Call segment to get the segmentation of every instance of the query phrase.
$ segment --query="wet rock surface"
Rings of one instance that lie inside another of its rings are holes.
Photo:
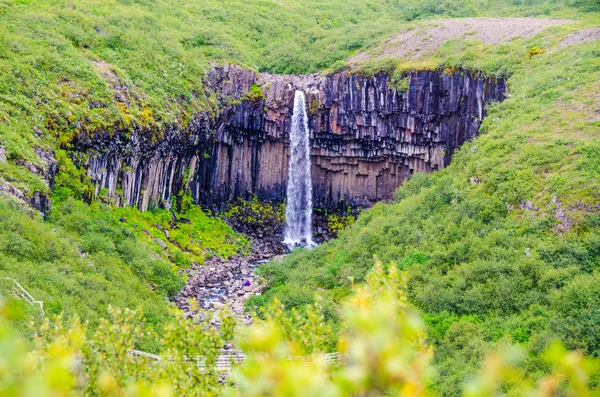
[[[251,296],[260,295],[263,287],[259,278],[254,271],[257,266],[268,261],[272,257],[285,253],[285,247],[275,239],[267,238],[263,240],[256,240],[252,242],[250,254],[245,256],[240,254],[224,259],[218,257],[206,258],[204,265],[194,265],[188,272],[188,280],[186,285],[175,300],[178,307],[183,310],[186,315],[191,316],[193,313],[188,300],[192,298],[197,299],[198,307],[210,313],[221,309],[227,304],[240,323],[247,325],[252,323],[252,318],[250,314],[245,312],[245,303]]]

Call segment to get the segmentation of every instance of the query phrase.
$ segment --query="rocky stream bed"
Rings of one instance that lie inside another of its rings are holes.
[[[260,295],[263,287],[258,276],[254,272],[256,267],[274,257],[285,254],[288,249],[276,239],[256,239],[252,240],[250,255],[237,254],[227,259],[216,257],[206,258],[204,265],[194,265],[187,271],[188,279],[185,287],[175,299],[177,306],[189,316],[193,314],[188,299],[196,298],[199,308],[211,313],[228,305],[232,312],[241,323],[247,325],[252,323],[252,318],[250,314],[245,312],[245,303],[251,296]]]

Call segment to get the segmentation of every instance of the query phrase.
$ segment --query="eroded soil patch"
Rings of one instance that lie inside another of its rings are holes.
[[[372,58],[389,57],[395,57],[405,59],[416,59],[434,52],[449,40],[461,38],[478,40],[485,44],[496,44],[510,41],[515,38],[534,36],[549,27],[574,22],[570,20],[531,18],[463,18],[459,19],[437,20],[427,24],[404,30],[390,37],[377,47],[357,54],[349,59],[350,65],[355,65]]]

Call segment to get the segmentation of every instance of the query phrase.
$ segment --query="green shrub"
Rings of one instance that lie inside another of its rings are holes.
[[[434,387],[441,395],[455,395],[467,377],[474,375],[485,352],[506,340],[528,348],[558,336],[566,346],[596,356],[600,338],[591,328],[595,321],[596,275],[600,265],[600,225],[596,207],[600,199],[596,169],[597,121],[580,113],[589,102],[600,75],[600,65],[594,43],[586,43],[539,55],[527,60],[523,52],[511,61],[515,72],[508,81],[511,96],[503,102],[489,107],[479,137],[464,145],[453,157],[448,168],[428,175],[417,173],[396,192],[396,202],[381,204],[361,213],[354,225],[337,238],[310,251],[300,250],[289,255],[283,261],[266,264],[258,270],[269,286],[262,296],[261,305],[275,299],[296,306],[307,300],[306,290],[322,289],[322,295],[336,303],[349,292],[349,279],[361,283],[374,263],[375,255],[387,263],[395,263],[409,274],[407,295],[410,303],[421,310],[427,322],[436,364],[446,373],[434,381]],[[532,373],[541,374],[548,368],[537,352],[526,351],[521,364]],[[474,332],[461,339],[448,340],[450,330],[465,332],[468,327]],[[451,343],[471,339],[476,346],[463,352]]]
[[[242,233],[255,234],[261,233],[266,236],[271,236],[283,233],[285,211],[284,203],[280,204],[259,201],[257,197],[253,196],[250,200],[246,200],[239,198],[221,213],[221,217]]]
[[[341,317],[343,325],[339,331],[339,341],[334,347],[328,344],[334,331],[326,321],[320,301],[289,317],[277,301],[265,311],[264,318],[235,334],[233,318],[226,309],[215,314],[221,327],[211,326],[212,317],[200,313],[191,321],[179,313],[165,325],[162,339],[144,332],[147,327],[140,312],[109,308],[110,320],[103,320],[89,338],[86,325],[76,318],[66,321],[60,316],[55,319],[55,328],[47,321],[37,328],[35,342],[31,347],[8,326],[5,319],[14,309],[0,308],[0,363],[5,370],[0,373],[0,393],[14,397],[32,389],[44,394],[149,396],[154,394],[211,396],[232,395],[259,396],[271,395],[302,396],[308,393],[320,396],[393,395],[415,396],[436,395],[441,384],[441,395],[488,396],[504,393],[515,395],[536,395],[565,393],[569,395],[588,395],[596,391],[593,380],[600,368],[600,363],[577,352],[568,352],[558,343],[542,338],[538,339],[539,361],[546,367],[543,373],[530,374],[523,362],[523,350],[505,341],[499,343],[489,352],[489,343],[482,341],[481,325],[468,321],[453,322],[445,332],[444,343],[433,360],[420,317],[407,303],[403,291],[405,280],[392,265],[387,273],[378,262],[363,285],[355,288],[352,296],[345,299]],[[232,342],[245,354],[243,365],[233,363],[231,376],[224,381],[217,368],[217,359],[223,346]],[[157,345],[157,359],[131,354],[141,341],[149,338]],[[335,360],[326,361],[323,353],[332,350],[339,352]],[[465,370],[473,375],[466,383],[459,375]],[[203,356],[203,371],[194,360],[197,356]],[[442,382],[430,384],[437,376]],[[192,301],[193,312],[197,305]]]

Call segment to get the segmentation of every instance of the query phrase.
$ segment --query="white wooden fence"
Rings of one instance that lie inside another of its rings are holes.
[[[240,352],[226,350],[222,350],[222,354],[216,358],[215,368],[217,372],[226,373],[230,372],[232,364],[243,364],[246,358],[246,355]],[[147,358],[154,361],[159,362],[163,360],[170,360],[170,358],[157,355],[137,350],[130,350],[129,354],[134,357]],[[197,356],[190,359],[183,357],[183,360],[187,362],[191,365],[197,365],[203,373],[205,369],[205,356]],[[335,365],[341,362],[342,358],[341,353],[333,353],[322,354],[323,359],[332,365]],[[287,360],[294,361],[308,361],[310,357],[304,356],[289,356]]]
[[[224,374],[228,374],[231,370],[232,364],[242,364],[247,356],[243,353],[230,350],[222,350],[222,354],[217,357],[215,367],[217,371]],[[39,306],[41,318],[45,318],[45,313],[43,307],[43,302],[35,299],[31,294],[14,279],[7,277],[3,278],[13,283],[13,287],[10,292],[16,297],[23,300],[33,306]],[[158,363],[163,360],[171,360],[167,357],[162,357],[158,355],[138,350],[130,350],[128,355],[138,358],[146,358]],[[184,361],[189,362],[189,364],[198,366],[201,372],[205,371],[205,356],[197,356],[190,359],[183,357]],[[323,359],[330,364],[335,365],[342,361],[341,353],[333,353],[323,354]],[[305,361],[309,358],[305,356],[289,356],[288,359],[292,361]]]
[[[13,282],[13,288],[10,292],[19,299],[23,299],[29,304],[33,306],[39,306],[41,318],[45,318],[45,314],[43,306],[43,302],[37,300],[23,287],[13,278],[4,277],[4,279]]]

